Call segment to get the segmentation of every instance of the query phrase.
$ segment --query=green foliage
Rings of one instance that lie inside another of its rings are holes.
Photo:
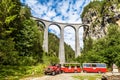
[[[102,75],[98,74],[96,75],[86,75],[82,76],[84,75],[76,76],[74,76],[72,77],[82,80],[88,79],[86,80],[92,80],[101,79]]]
[[[108,67],[111,67],[113,63],[117,64],[120,68],[119,62],[120,63],[119,59],[120,51],[120,30],[118,26],[116,24],[115,26],[116,22],[116,21],[113,17],[115,16],[114,7],[116,7],[116,9],[119,9],[119,4],[120,4],[119,0],[104,0],[100,1],[93,1],[91,2],[85,7],[83,12],[81,16],[82,18],[87,17],[88,14],[89,16],[88,12],[90,13],[95,11],[97,14],[97,19],[101,19],[101,21],[97,25],[98,20],[96,20],[91,24],[90,29],[92,29],[93,32],[94,30],[94,25],[100,26],[104,26],[104,24],[106,24],[104,19],[106,18],[104,17],[108,17],[110,18],[108,23],[110,22],[114,24],[110,24],[109,29],[108,27],[108,31],[105,37],[95,41],[95,40],[90,39],[92,38],[87,38],[84,42],[84,48],[82,52],[83,53],[82,56],[77,58],[76,60],[78,60],[78,61],[83,63],[84,62],[102,62],[107,63]]]
[[[42,45],[40,38],[41,40],[41,33],[38,28],[36,22],[30,19],[31,14],[29,9],[28,6],[21,6],[20,1],[18,0],[2,0],[0,3],[0,64],[13,65],[33,65],[42,62],[42,52],[43,52],[41,43]]]
[[[90,37],[84,41],[84,48],[82,52],[85,53],[86,53],[87,50],[91,50],[93,46],[93,41]]]
[[[85,15],[90,9],[98,11],[100,13],[102,9],[102,7],[101,7],[104,3],[104,1],[94,1],[90,2],[87,6],[85,6],[83,11],[81,15],[81,17],[82,19]]]
[[[14,29],[15,31],[18,26],[17,20],[19,23],[19,18],[20,4],[19,0],[18,1],[6,0],[2,0],[0,3],[0,38],[6,38],[10,36],[11,37],[10,35],[14,32]]]
[[[8,65],[6,64],[15,65],[17,63],[18,53],[18,51],[16,51],[15,47],[14,36],[13,38],[14,34],[15,30],[17,30],[19,24],[18,23],[20,20],[19,19],[20,3],[19,1],[15,1],[15,0],[14,1],[10,0],[2,0],[0,3],[0,64],[3,64]]]
[[[115,5],[116,9],[119,9],[119,2],[120,4],[119,0],[109,0],[111,1],[105,0],[103,7],[103,10],[101,12],[102,16],[108,15],[110,15],[108,16],[112,18],[113,16],[114,18],[115,12],[111,10],[114,9],[113,4]],[[112,19],[112,22],[115,23],[115,21],[116,20]]]
[[[48,55],[50,56],[54,56],[58,57],[59,56],[58,52],[59,54],[59,38],[53,34],[51,33],[49,33],[49,44],[48,42],[49,46],[48,45],[49,49]],[[66,62],[70,62],[73,61],[74,57],[75,59],[75,54],[73,50],[70,46],[65,43],[64,42],[65,52],[65,56]]]
[[[41,35],[40,31],[39,31],[37,26],[35,22],[32,20],[28,18],[29,19],[24,18],[26,19],[22,21],[22,25],[23,24],[17,33],[16,38],[15,36],[16,45],[15,45],[18,52],[19,50],[19,56],[23,59],[19,59],[22,60],[20,64],[28,65],[32,65],[34,64],[42,61],[42,54],[43,52],[42,47],[40,41],[41,37],[39,36]],[[30,63],[27,63],[28,62]]]
[[[43,53],[43,58],[42,56],[43,62],[43,63],[48,65],[51,64],[58,64],[59,62],[59,61],[58,57],[54,55],[50,55],[47,53]],[[52,52],[51,54],[53,54]]]
[[[59,41],[58,37],[51,33],[50,32],[48,38],[49,38],[48,42],[49,46],[48,44],[49,53],[48,51],[49,56],[53,55],[58,57],[59,53],[58,55],[59,51]]]
[[[94,42],[91,49],[86,50],[88,49],[86,49],[85,54],[81,54],[83,55],[79,57],[76,59],[80,62],[81,60],[82,64],[84,62],[103,62],[107,64],[109,68],[110,67],[111,67],[113,63],[118,64],[116,65],[120,66],[119,62],[120,63],[119,57],[120,59],[120,31],[118,26],[116,25],[111,24],[109,27],[108,31],[108,35],[107,33],[106,37],[100,39],[95,41]]]
[[[98,1],[100,0],[96,1],[92,1],[86,6],[85,6],[83,11],[81,15],[81,18],[86,17],[85,15],[87,15],[87,12],[92,12],[90,11],[94,12],[93,11],[97,12],[97,14],[99,17],[99,18],[104,16],[109,15],[109,17],[114,17],[115,13],[115,12],[111,10],[114,3],[116,6],[114,6],[118,8],[116,9],[119,9],[120,1],[118,0],[104,0]],[[114,23],[114,20],[113,21]]]
[[[50,57],[49,58],[50,64],[58,64],[59,62],[59,61],[58,57],[54,56]]]
[[[27,5],[23,5],[25,6],[21,6],[20,14],[21,20],[28,19],[30,19],[31,14],[30,9]]]
[[[66,43],[64,44],[65,48],[65,56],[66,62],[73,62],[73,61],[75,57],[75,53],[71,47],[72,46],[66,44]]]
[[[14,80],[18,79],[22,76],[27,75],[29,76],[39,74],[43,74],[43,69],[44,69],[46,65],[51,64],[59,63],[58,55],[59,45],[59,39],[55,36],[52,33],[49,37],[49,53],[44,53],[42,48],[43,40],[43,29],[41,25],[39,25],[34,21],[30,18],[31,16],[30,8],[27,6],[21,6],[20,1],[18,0],[0,0],[0,79],[5,79]],[[72,59],[74,56],[73,51],[70,46],[65,45],[67,57],[67,61],[68,59],[68,58],[72,60]],[[43,63],[39,65],[38,65],[39,63]]]
[[[39,64],[35,66],[19,66],[15,65],[17,66],[5,65],[0,65],[0,69],[1,67],[0,72],[0,79],[3,80],[20,80],[18,79],[23,78],[24,80],[25,77],[32,76],[42,76],[44,70],[46,66],[45,64]]]
[[[9,64],[13,65],[17,63],[17,57],[19,56],[15,56],[19,53],[14,49],[14,43],[12,38],[8,38],[7,40],[0,40],[0,64]]]

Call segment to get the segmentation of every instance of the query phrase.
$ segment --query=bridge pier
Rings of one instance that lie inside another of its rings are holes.
[[[43,46],[43,50],[46,52],[48,52],[48,27],[46,27],[44,31],[44,35]]]
[[[65,63],[65,57],[64,44],[64,26],[60,26],[61,30],[60,31],[60,37],[59,50],[59,59],[61,64],[64,63]]]
[[[43,46],[43,50],[48,53],[48,30],[49,24],[46,24],[44,27],[44,35]]]
[[[79,36],[79,30],[76,26],[75,31],[75,58],[79,56],[80,56],[80,49]]]
[[[86,26],[88,27],[88,25],[80,24],[75,24],[61,23],[49,21],[43,19],[32,17],[32,19],[33,19],[40,22],[44,25],[44,37],[43,44],[43,48],[45,52],[48,52],[48,27],[51,25],[55,25],[59,26],[60,30],[60,36],[59,51],[59,55],[60,63],[65,63],[65,58],[64,43],[64,29],[66,26],[70,26],[74,28],[75,30],[75,57],[77,57],[81,55],[80,53],[80,49],[79,36],[79,29],[82,25],[83,27]]]

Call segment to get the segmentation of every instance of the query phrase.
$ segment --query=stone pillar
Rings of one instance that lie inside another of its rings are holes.
[[[60,28],[60,37],[59,50],[59,59],[61,64],[65,63],[65,59],[64,46],[64,25],[63,27],[61,26],[60,25],[61,30]]]
[[[80,50],[79,37],[79,28],[74,28],[76,29],[75,32],[75,58],[79,56],[80,56]]]
[[[45,27],[44,25],[44,35],[43,46],[43,50],[46,52],[48,52],[48,26],[50,25],[46,25]]]

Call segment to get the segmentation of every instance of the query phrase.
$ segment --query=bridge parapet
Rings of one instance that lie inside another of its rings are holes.
[[[60,40],[59,51],[59,55],[60,63],[65,63],[65,58],[64,43],[64,28],[68,26],[70,26],[74,28],[75,32],[75,57],[77,57],[81,55],[80,53],[80,49],[79,34],[79,29],[80,27],[89,26],[84,24],[78,23],[63,23],[50,21],[38,18],[34,17],[30,17],[34,20],[40,22],[44,25],[44,35],[43,48],[47,53],[48,51],[48,27],[51,25],[55,25],[59,27],[60,31]]]

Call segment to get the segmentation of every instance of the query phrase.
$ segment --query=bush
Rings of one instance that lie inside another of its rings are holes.
[[[54,64],[59,63],[59,61],[58,57],[54,56],[48,56],[47,53],[43,53],[43,63],[48,64]]]
[[[20,78],[24,78],[30,76],[39,76],[43,75],[44,70],[46,66],[45,64],[39,64],[35,66],[18,66],[4,65],[0,65],[0,80],[19,80]]]

